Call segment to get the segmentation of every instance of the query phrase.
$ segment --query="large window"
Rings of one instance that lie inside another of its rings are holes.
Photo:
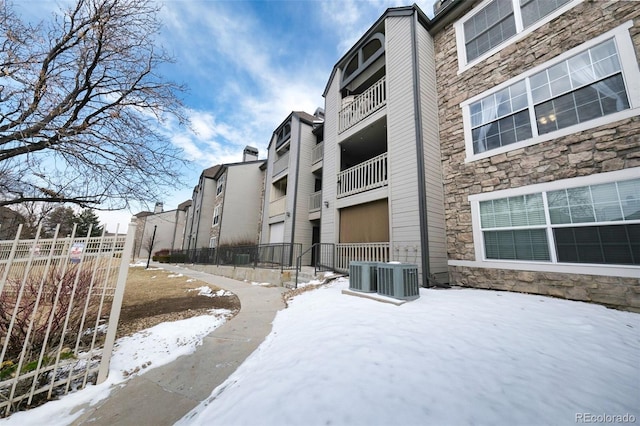
[[[485,55],[493,53],[508,40],[514,40],[516,35],[529,32],[549,21],[568,8],[580,2],[579,0],[494,0],[484,3],[461,19],[456,25],[459,53],[460,67],[480,59]]]
[[[638,107],[640,100],[631,98],[638,93],[637,82],[640,78],[632,44],[629,39],[628,28],[632,24],[628,23],[559,57],[499,86],[462,103],[468,158],[481,158],[586,129],[638,113],[629,110]]]
[[[220,195],[222,193],[224,185],[224,180],[225,175],[221,175],[219,179],[217,181],[216,195]]]
[[[631,179],[509,197],[480,201],[478,207],[485,259],[536,261],[559,263],[615,264],[622,265],[640,265],[640,178]]]
[[[220,206],[216,206],[214,210],[212,226],[216,226],[219,224],[220,216]]]

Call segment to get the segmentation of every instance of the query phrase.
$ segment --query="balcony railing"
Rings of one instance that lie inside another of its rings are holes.
[[[309,204],[309,212],[313,212],[318,211],[321,209],[322,199],[322,191],[318,191],[310,195]]]
[[[378,262],[389,262],[389,250],[390,244],[387,242],[378,242],[374,243],[350,243],[336,244],[336,270],[342,272],[347,272],[349,269],[349,261],[355,261]]]
[[[375,83],[364,92],[354,98],[353,102],[343,106],[339,113],[339,132],[343,132],[356,124],[386,104],[386,91],[385,76]]]
[[[289,162],[289,152],[287,152],[274,162],[273,171],[273,176],[277,175],[288,168]]]
[[[322,142],[316,145],[312,150],[312,164],[314,164],[322,160],[323,158],[323,151],[324,143]]]
[[[388,178],[387,169],[387,152],[343,171],[338,174],[338,186],[337,197],[340,198],[380,187],[386,186]]]
[[[272,217],[280,215],[285,213],[286,207],[286,195],[275,200],[270,202],[269,209],[269,217]]]

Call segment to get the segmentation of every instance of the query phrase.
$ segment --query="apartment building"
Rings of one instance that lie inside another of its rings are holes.
[[[262,191],[264,179],[264,174],[262,167],[264,160],[258,160],[258,149],[251,147],[245,147],[242,162],[221,165],[213,177],[216,183],[215,197],[212,198],[213,212],[212,218],[209,224],[209,242],[208,247],[213,248],[223,244],[256,245],[259,239],[259,225],[262,208]]]
[[[158,250],[167,249],[172,250],[181,248],[183,244],[184,229],[186,221],[187,210],[191,204],[190,199],[178,205],[177,209],[165,211],[163,203],[157,202],[153,212],[146,211],[140,212],[134,215],[137,226],[136,231],[133,254],[133,258],[148,258],[150,248],[153,254]]]
[[[452,282],[466,286],[527,292],[596,302],[640,311],[640,70],[640,9],[636,2],[563,0],[549,1],[486,0],[482,1],[445,1],[432,23],[435,51],[440,135],[445,202],[448,262]]]
[[[305,250],[312,245],[320,241],[320,225],[323,159],[323,127],[324,111],[318,108],[313,115],[300,111],[293,111],[274,131],[268,147],[268,157],[265,169],[264,204],[262,209],[261,244],[275,244],[279,243],[298,244]],[[305,265],[314,263],[310,252],[302,260]]]
[[[324,151],[322,181],[321,243],[336,243],[336,269],[346,271],[350,261],[358,260],[406,262],[419,265],[420,284],[448,282],[448,275],[443,183],[441,169],[441,156],[438,132],[438,103],[433,39],[429,33],[429,20],[419,8],[415,6],[388,9],[335,65],[325,89]]]
[[[189,249],[187,250],[210,247],[211,233],[211,225],[213,221],[215,205],[215,200],[218,184],[215,178],[223,165],[216,165],[206,169],[200,175],[198,183],[194,188],[192,195],[192,203],[187,212],[186,218],[185,233],[183,240],[183,249]]]

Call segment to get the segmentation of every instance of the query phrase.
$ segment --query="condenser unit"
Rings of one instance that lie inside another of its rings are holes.
[[[419,298],[418,269],[416,265],[399,263],[377,263],[377,290],[378,294],[395,298],[400,299],[410,300]]]
[[[377,290],[377,262],[359,262],[353,261],[349,263],[349,289],[351,290],[370,293],[375,293]]]

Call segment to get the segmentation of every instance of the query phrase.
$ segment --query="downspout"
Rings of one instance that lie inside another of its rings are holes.
[[[296,170],[293,207],[292,216],[291,214],[292,220],[291,245],[291,256],[290,263],[294,262],[293,261],[293,249],[295,242],[295,230],[297,206],[298,185],[299,177],[300,163],[301,141],[301,126],[302,124],[299,117],[297,117],[298,127],[298,132],[297,147]]]
[[[174,249],[175,241],[177,232],[177,228],[179,217],[179,209],[176,209],[175,219],[173,229],[171,245],[171,251],[175,250]]]
[[[422,280],[422,286],[426,287],[430,281],[428,226],[427,204],[425,174],[424,155],[421,110],[418,59],[417,32],[417,14],[414,9],[413,18],[411,22],[412,54],[412,58],[414,89],[414,118],[416,145],[418,185],[418,197],[420,229]]]

